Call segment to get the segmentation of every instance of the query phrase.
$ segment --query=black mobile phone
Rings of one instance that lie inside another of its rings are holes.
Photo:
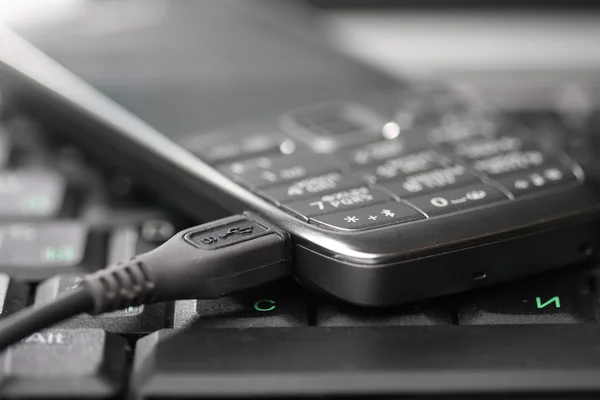
[[[219,2],[162,2],[159,16],[138,24],[124,17],[119,29],[98,23],[99,13],[79,14],[76,22],[19,31],[26,40],[7,30],[1,32],[0,53],[3,75],[21,106],[52,124],[86,148],[127,171],[184,210],[206,220],[245,210],[254,211],[292,234],[295,247],[295,277],[302,283],[358,305],[379,306],[436,296],[503,281],[586,259],[594,251],[596,219],[600,208],[600,190],[580,159],[565,152],[561,142],[444,86],[396,80],[344,56],[324,45],[316,32],[287,9],[281,16],[257,2]]]

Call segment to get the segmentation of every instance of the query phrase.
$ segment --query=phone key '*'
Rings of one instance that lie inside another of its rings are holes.
[[[321,225],[330,228],[344,230],[355,230],[370,229],[378,227],[412,221],[425,218],[423,214],[405,204],[398,202],[390,202],[369,207],[335,213],[311,218],[310,222],[314,224]]]

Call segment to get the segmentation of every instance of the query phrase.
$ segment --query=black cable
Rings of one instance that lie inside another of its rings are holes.
[[[168,241],[153,251],[137,256],[128,261],[108,267],[85,277],[77,288],[49,304],[23,310],[0,322],[0,351],[14,343],[38,331],[81,313],[99,314],[146,304],[187,299],[221,297],[279,279],[290,273],[291,243],[289,234],[250,213],[226,218],[179,232]]]
[[[53,302],[39,306],[27,308],[8,317],[0,322],[0,349],[3,349],[20,340],[38,331],[49,327],[73,316],[77,314],[91,311],[93,307],[93,298],[90,292],[85,288],[80,286],[72,291],[66,293]]]

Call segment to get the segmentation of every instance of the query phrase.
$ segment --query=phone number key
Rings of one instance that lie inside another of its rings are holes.
[[[384,184],[385,187],[398,196],[402,198],[406,198],[425,194],[426,193],[449,189],[465,185],[470,183],[479,181],[479,179],[468,172],[466,167],[462,165],[454,165],[442,168],[438,168],[424,172],[406,176],[401,179]]]
[[[540,168],[495,179],[512,193],[515,198],[525,195],[536,193],[543,190],[569,184],[576,183],[578,180],[572,169],[561,164],[557,163],[550,163],[544,165]]]
[[[508,200],[508,197],[496,189],[490,186],[482,184],[477,184],[450,190],[437,192],[427,195],[411,198],[406,201],[430,217],[448,214],[453,212],[460,211],[504,200]]]
[[[372,188],[364,186],[354,188],[304,200],[297,201],[283,205],[286,209],[302,217],[306,218],[357,208],[364,207],[393,200],[389,196]]]

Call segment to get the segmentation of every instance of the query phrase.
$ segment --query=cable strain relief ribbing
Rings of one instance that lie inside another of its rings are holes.
[[[94,308],[91,314],[99,314],[137,306],[147,303],[151,303],[154,293],[155,284],[152,280],[145,264],[135,257],[127,262],[117,264],[98,271],[85,278],[82,284],[86,286],[92,295],[94,303]]]

